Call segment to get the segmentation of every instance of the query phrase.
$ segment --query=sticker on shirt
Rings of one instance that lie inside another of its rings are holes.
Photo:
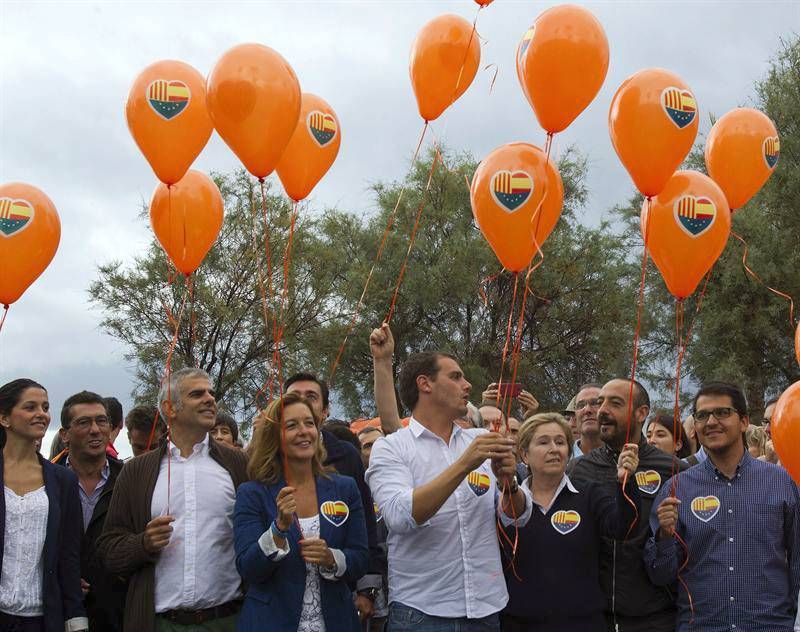
[[[713,496],[699,497],[695,497],[691,503],[691,511],[695,517],[702,521],[707,523],[717,515],[720,507],[720,502],[718,498],[712,495]]]
[[[580,514],[574,510],[559,510],[552,515],[551,520],[551,524],[556,531],[563,535],[568,534],[573,531],[579,526],[581,519]]]
[[[636,472],[636,481],[637,485],[642,492],[652,495],[654,495],[660,488],[662,480],[660,474],[654,470],[649,470],[645,471],[640,471]]]
[[[345,523],[345,522],[349,516],[349,507],[342,501],[339,500],[335,501],[326,501],[321,505],[320,510],[325,519],[335,526],[338,527]]]
[[[376,520],[376,522],[378,522],[382,520],[382,514],[377,503],[373,502],[373,508]]]
[[[478,470],[476,470],[469,473],[467,479],[468,485],[473,492],[478,497],[480,497],[490,490],[491,481],[488,475]]]

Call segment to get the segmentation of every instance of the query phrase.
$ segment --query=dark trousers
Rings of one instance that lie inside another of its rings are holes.
[[[608,613],[606,614],[607,632],[675,632],[677,613],[673,610],[669,610],[656,613],[642,617],[626,617],[618,614],[614,617]]]
[[[501,632],[605,632],[605,620],[600,612],[596,615],[584,617],[571,617],[563,620],[541,621],[526,619],[505,614],[501,614]]]
[[[44,617],[21,617],[0,612],[0,632],[44,632]]]

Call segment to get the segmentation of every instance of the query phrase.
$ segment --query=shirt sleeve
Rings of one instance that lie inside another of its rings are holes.
[[[788,485],[791,491],[790,501],[786,505],[784,511],[784,531],[786,542],[786,548],[789,565],[791,594],[800,594],[800,492],[796,484],[786,475],[787,480],[784,484]]]
[[[79,631],[88,630],[89,626],[88,617],[75,617],[65,621],[65,632],[75,632]]]
[[[523,493],[525,501],[525,507],[523,513],[515,518],[506,515],[503,510],[500,502],[501,494],[500,490],[496,490],[496,504],[499,508],[499,514],[502,526],[506,527],[514,525],[518,527],[524,527],[528,522],[532,514],[533,504],[530,490],[524,485],[520,485],[519,488]]]
[[[330,549],[335,561],[335,569],[332,573],[329,569],[320,566],[320,575],[327,580],[336,580],[342,577],[347,569],[346,559],[344,553],[338,549],[332,548]]]
[[[384,439],[374,443],[370,458],[370,464],[365,477],[372,492],[373,498],[380,508],[385,523],[390,531],[397,533],[405,533],[430,525],[429,520],[418,525],[413,517],[412,506],[414,483],[410,469],[400,456],[398,448],[392,440]]]
[[[651,534],[645,545],[644,554],[644,560],[647,573],[654,585],[663,586],[672,584],[677,578],[679,564],[678,560],[679,552],[678,543],[675,537],[656,539],[659,528],[659,523],[657,515],[657,509],[670,490],[670,486],[664,485],[653,503],[650,516]]]
[[[265,556],[272,559],[272,561],[279,561],[286,557],[290,552],[290,548],[288,539],[284,539],[284,547],[280,548],[275,542],[271,529],[269,529],[263,533],[258,540],[258,543]]]

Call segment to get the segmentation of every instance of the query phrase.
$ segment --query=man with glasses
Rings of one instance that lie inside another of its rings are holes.
[[[124,579],[107,573],[101,565],[96,554],[96,542],[102,532],[116,479],[123,465],[121,461],[107,453],[112,426],[108,414],[106,401],[98,394],[85,390],[69,397],[62,406],[60,437],[67,448],[66,455],[58,461],[75,472],[79,481],[79,493],[83,515],[83,534],[81,552],[81,578],[90,631],[111,631],[122,630],[122,618],[127,585]]]
[[[738,630],[757,630],[767,632],[792,632],[794,625],[800,581],[800,498],[797,487],[783,468],[753,458],[744,447],[743,435],[749,424],[745,396],[739,388],[730,384],[715,382],[703,386],[694,398],[694,420],[697,437],[708,456],[706,461],[678,475],[674,485],[662,488],[650,516],[652,534],[646,546],[645,559],[648,573],[654,583],[664,586],[674,585],[679,578],[677,631],[700,630],[707,632]]]
[[[600,435],[600,428],[597,416],[599,408],[599,397],[601,389],[601,385],[593,383],[582,385],[573,400],[576,423],[580,438],[573,443],[572,458],[578,458],[583,456],[603,445]]]

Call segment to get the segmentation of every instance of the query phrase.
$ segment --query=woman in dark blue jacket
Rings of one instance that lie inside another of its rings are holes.
[[[37,444],[44,436],[50,421],[49,406],[46,389],[30,379],[18,379],[0,387],[0,446],[4,493],[0,503],[0,561],[0,630],[13,630],[21,632],[71,632],[86,630],[88,625],[82,603],[80,584],[80,549],[82,522],[77,478],[72,472],[43,459],[38,453]]]
[[[325,454],[316,418],[310,404],[298,393],[289,393],[269,405],[251,443],[248,473],[252,481],[239,486],[234,515],[234,531],[237,568],[248,588],[237,629],[242,632],[264,629],[265,621],[274,632],[318,632],[359,631],[360,627],[352,596],[355,581],[366,573],[368,558],[366,527],[360,494],[353,479],[328,473],[323,466]]]
[[[619,484],[615,498],[593,484],[575,487],[564,472],[570,456],[571,430],[565,419],[557,413],[543,413],[526,420],[518,433],[519,453],[532,474],[522,483],[529,487],[534,501],[533,513],[527,524],[515,534],[513,526],[505,529],[509,540],[519,535],[513,567],[509,565],[506,572],[509,602],[501,617],[503,632],[604,632],[606,628],[603,612],[606,601],[599,584],[598,555],[601,535],[623,539],[639,513],[639,497],[634,475],[638,462],[638,445],[627,443],[618,459],[618,480],[622,481],[628,471],[626,488]]]

